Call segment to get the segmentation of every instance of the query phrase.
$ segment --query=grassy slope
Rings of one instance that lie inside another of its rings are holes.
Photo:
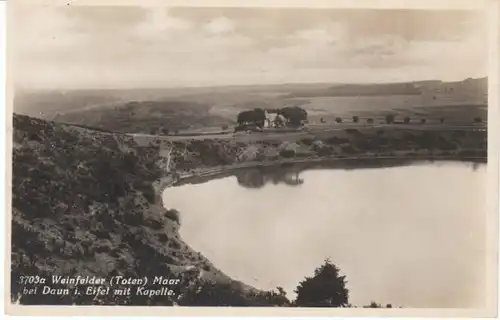
[[[87,125],[98,128],[124,133],[128,132],[147,133],[156,133],[163,128],[167,128],[171,131],[192,128],[197,128],[211,126],[220,126],[224,124],[231,123],[232,121],[210,113],[210,107],[206,105],[191,102],[169,101],[143,101],[139,102],[130,102],[123,104],[118,104],[114,107],[110,106],[106,106],[90,109],[79,110],[62,114],[54,119],[59,122],[67,122],[80,125]]]

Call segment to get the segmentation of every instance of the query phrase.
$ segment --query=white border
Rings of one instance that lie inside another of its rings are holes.
[[[494,0],[478,0],[474,1],[464,0],[443,1],[385,0],[321,0],[264,0],[240,1],[208,0],[110,0],[106,1],[92,0],[69,1],[55,0],[50,1],[44,0],[51,5],[114,5],[164,6],[165,5],[202,6],[277,7],[283,6],[295,7],[378,8],[382,9],[393,8],[432,9],[476,9],[488,3],[493,5]],[[352,316],[354,311],[357,316],[406,316],[410,315],[451,317],[457,316],[474,317],[479,310],[468,310],[464,312],[457,313],[457,309],[396,309],[390,310],[360,309],[354,310],[344,309],[294,309],[274,308],[155,308],[155,315],[171,316],[192,315],[196,314],[205,316],[212,315],[249,315],[260,316],[272,314],[282,316],[314,316],[325,315]],[[499,43],[498,28],[498,17],[499,11],[496,6],[492,6],[495,10],[490,10],[490,43],[496,45],[490,46],[489,103],[488,124],[488,169],[490,182],[496,187],[489,189],[488,206],[495,209],[495,214],[489,222],[490,231],[498,235],[498,210],[499,206],[498,175],[499,168],[498,149],[499,128],[497,123],[500,119],[498,95],[499,78],[498,47]],[[49,307],[23,307],[23,311],[33,315],[40,315],[54,312],[61,314],[115,315],[121,314],[142,317],[147,314],[151,314],[151,308],[143,307]],[[11,119],[5,116],[10,114],[10,101],[3,107],[2,119],[7,126],[7,130],[2,130],[1,145],[7,156],[7,160],[10,160],[8,145]],[[0,47],[5,57],[6,39],[5,23],[0,26]],[[0,2],[0,21],[6,21],[6,2]],[[40,3],[41,0],[11,0],[17,3],[29,4]],[[9,170],[3,157],[0,168],[2,174]],[[6,89],[6,81],[4,72],[2,72],[1,82],[2,88]],[[2,90],[1,101],[6,102],[6,90]],[[493,282],[489,286],[490,291],[498,291]],[[2,59],[1,69],[6,71],[5,59]],[[1,249],[10,252],[8,242]],[[10,199],[0,198],[0,203],[8,203]],[[8,310],[12,313],[21,310],[12,307]],[[5,294],[5,289],[2,293],[5,301],[10,299]],[[3,190],[0,194],[3,198],[8,190]],[[494,258],[498,267],[498,254]],[[6,211],[5,217],[10,216],[10,212]],[[8,283],[10,279],[5,279],[4,286]],[[189,309],[196,309],[196,312],[190,312]],[[496,304],[497,300],[488,302]],[[3,183],[2,188],[7,187]],[[3,275],[7,274],[5,269]],[[9,225],[4,225],[4,229]]]

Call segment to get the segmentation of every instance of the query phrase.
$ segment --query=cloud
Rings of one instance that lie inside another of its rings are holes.
[[[50,52],[57,50],[64,50],[69,47],[82,45],[88,38],[85,34],[80,33],[75,30],[73,22],[60,11],[62,10],[56,7],[35,6],[23,7],[15,16],[14,22],[15,36],[14,44],[21,54],[28,54],[32,55],[37,53]]]
[[[301,30],[295,33],[288,37],[290,41],[295,42],[295,41],[301,43],[305,45],[311,44],[312,45],[330,45],[335,43],[341,40],[344,35],[344,33],[340,26],[337,26],[337,29],[334,30],[331,28],[328,29],[324,28],[311,29]]]
[[[170,37],[170,36],[183,35],[191,30],[193,26],[189,21],[175,18],[169,15],[167,10],[150,10],[146,18],[137,26],[135,28],[133,33],[140,38],[157,41],[161,41],[162,39]]]
[[[235,25],[234,21],[223,16],[222,17],[218,17],[213,19],[203,26],[203,29],[208,33],[214,35],[222,35],[231,33],[235,31]]]
[[[16,46],[21,53],[18,57],[22,66],[18,77],[22,81],[45,86],[134,86],[155,85],[159,86],[224,84],[303,81],[323,82],[328,81],[387,81],[391,79],[431,79],[465,78],[487,70],[486,47],[486,35],[477,18],[465,20],[466,28],[459,23],[447,26],[450,34],[434,13],[431,18],[421,14],[366,12],[343,12],[335,11],[331,14],[308,12],[298,28],[294,21],[300,21],[301,15],[294,16],[285,10],[264,15],[253,14],[252,19],[239,10],[237,15],[221,10],[208,14],[202,9],[189,9],[179,16],[174,9],[127,8],[126,14],[118,8],[105,9],[93,8],[84,12],[77,8],[40,7],[23,9],[22,15],[16,16],[19,30]],[[440,30],[434,34],[429,26],[419,26],[416,17],[422,18]],[[372,17],[397,18],[399,22],[378,21],[376,25]],[[204,11],[202,18],[184,13]],[[259,22],[256,17],[266,17],[265,21]],[[273,27],[279,20],[283,25]]]

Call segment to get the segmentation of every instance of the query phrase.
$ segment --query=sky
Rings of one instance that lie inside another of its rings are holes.
[[[281,83],[320,82],[386,82],[436,79],[450,81],[487,75],[488,42],[486,13],[480,11],[341,9],[164,7],[42,6],[31,5],[27,7],[18,6],[13,13],[14,82],[18,86],[26,88],[60,89],[207,86]]]

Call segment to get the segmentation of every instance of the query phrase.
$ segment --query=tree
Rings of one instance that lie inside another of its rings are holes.
[[[368,124],[373,124],[374,121],[373,118],[368,118],[367,121]]]
[[[408,117],[408,116],[404,118],[404,123],[406,123],[406,124],[410,123],[411,120],[410,117]]]
[[[483,122],[481,121],[483,120],[479,117],[475,117],[477,118],[474,118],[474,122],[479,123]]]
[[[325,123],[325,121],[323,117],[321,117],[320,121],[321,123]]]
[[[273,121],[274,127],[279,128],[284,126],[284,122],[280,116],[276,116],[274,120]]]
[[[224,125],[220,128],[222,128],[222,130],[228,130],[229,126],[228,128],[228,125]]]
[[[345,276],[339,276],[339,269],[328,259],[326,259],[323,265],[316,269],[313,277],[306,277],[304,281],[300,282],[295,291],[298,294],[294,304],[300,307],[343,307],[348,305],[348,290],[346,287],[346,283]]]
[[[384,308],[384,306],[381,306],[383,305],[374,301],[373,301],[368,305],[362,307],[365,308]],[[390,304],[386,304],[385,308],[392,308],[392,305]]]
[[[265,123],[266,117],[265,112],[263,109],[259,108],[255,108],[255,109],[240,112],[237,117],[237,121],[239,125],[252,124],[257,126],[258,127],[263,128]]]
[[[285,107],[278,110],[278,115],[282,115],[286,120],[288,125],[297,127],[307,120],[308,115],[306,110],[296,106],[292,107]]]
[[[422,118],[420,122],[423,124],[427,123],[426,122],[426,120],[424,117],[423,120]]]
[[[336,117],[335,120],[337,123],[341,123],[342,122],[342,118],[338,117]]]
[[[386,114],[385,120],[386,118],[386,123],[389,124],[393,123],[395,119],[395,116],[391,114],[387,115]]]
[[[379,304],[373,301],[372,301],[369,306],[369,308],[380,308],[383,307]]]
[[[358,123],[359,121],[359,116],[353,116],[352,119],[354,123]]]

